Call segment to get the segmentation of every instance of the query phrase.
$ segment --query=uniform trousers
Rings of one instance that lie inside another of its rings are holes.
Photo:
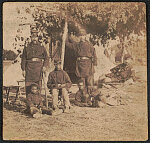
[[[62,94],[62,96],[63,102],[65,107],[67,108],[70,107],[70,104],[68,92],[66,89],[67,88],[63,88],[59,89],[52,89],[52,95],[53,107],[54,109],[58,108],[58,97],[60,90]]]
[[[81,80],[83,80],[84,87],[93,86],[94,80],[93,75],[90,75],[86,77],[81,77]]]

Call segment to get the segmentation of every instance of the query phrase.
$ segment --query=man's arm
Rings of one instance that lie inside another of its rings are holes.
[[[58,84],[57,83],[53,83],[52,80],[52,74],[50,73],[48,77],[47,87],[50,89],[57,88],[58,88]]]
[[[27,99],[27,106],[31,108],[32,107],[34,107],[34,104],[32,103],[32,99],[30,94],[28,94]]]
[[[39,99],[39,106],[42,107],[43,107],[42,96],[40,94]]]
[[[72,85],[72,83],[68,74],[64,71],[65,81],[66,82],[65,86],[66,88],[70,88]]]
[[[81,102],[82,94],[80,90],[78,90],[75,95],[75,100],[79,102]]]
[[[97,58],[95,48],[93,50],[93,65],[96,66],[97,66]]]

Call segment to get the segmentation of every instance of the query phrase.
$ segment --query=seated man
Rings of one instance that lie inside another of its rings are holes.
[[[43,105],[41,94],[39,92],[39,86],[35,83],[34,83],[30,85],[30,92],[27,96],[27,109],[28,109],[30,114],[35,118],[41,117],[42,116],[41,111],[41,109]]]
[[[58,95],[60,91],[62,94],[62,96],[64,104],[64,112],[70,112],[70,103],[69,99],[68,90],[71,86],[72,84],[70,79],[68,75],[65,71],[61,69],[61,60],[54,60],[54,63],[55,67],[54,71],[50,72],[49,76],[48,77],[47,87],[52,91],[52,96],[53,100],[52,98],[53,105],[52,105],[53,110],[54,110],[52,114],[55,115],[60,114],[58,113],[62,113],[61,112],[58,107]]]
[[[83,80],[79,80],[78,85],[79,89],[76,93],[75,96],[75,102],[74,103],[75,105],[83,107],[84,106],[90,106],[91,104],[91,102],[90,97],[88,93],[87,88],[84,87],[84,81]]]

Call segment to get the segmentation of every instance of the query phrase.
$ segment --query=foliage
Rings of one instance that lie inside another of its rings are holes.
[[[65,20],[67,17],[68,23],[68,32],[69,34],[73,33],[75,35],[89,33],[95,36],[99,39],[101,39],[102,44],[105,45],[108,39],[114,39],[117,35],[122,41],[126,37],[128,38],[131,33],[134,33],[140,35],[142,31],[144,31],[146,27],[146,18],[145,3],[128,3],[130,2],[122,3],[92,3],[94,2],[89,3],[83,2],[84,3],[72,2],[68,2],[64,3],[47,3],[47,5],[43,4],[37,5],[30,5],[30,8],[25,8],[25,12],[32,14],[34,21],[35,21],[40,34],[40,38],[47,43],[47,38],[50,37],[54,40],[60,40],[62,35]],[[31,8],[34,8],[33,12],[31,12]],[[82,33],[82,29],[84,32]]]
[[[83,34],[90,34],[90,40],[92,44],[99,44],[99,42],[104,46],[106,46],[109,40],[114,40],[119,36],[120,44],[120,50],[122,54],[125,46],[129,47],[131,44],[136,43],[137,39],[135,40],[131,35],[135,34],[139,36],[146,32],[146,8],[144,3],[121,2],[117,3],[111,2],[101,2],[103,3],[93,2],[88,3],[84,2],[53,2],[55,3],[50,3],[42,4],[44,3],[34,4],[30,4],[29,8],[24,8],[25,15],[31,15],[33,20],[36,25],[37,30],[39,31],[39,41],[45,44],[50,43],[50,47],[57,46],[57,42],[61,47],[62,40],[62,36],[64,28],[65,21],[69,22],[68,23],[68,36],[71,36],[72,34],[77,37]],[[17,7],[18,14],[21,13],[22,8]],[[24,38],[27,44],[30,40],[28,38]],[[27,17],[23,18],[27,20]],[[22,45],[24,44],[19,44]]]
[[[117,36],[123,41],[126,36],[128,39],[130,34],[133,33],[140,35],[143,30],[145,33],[146,25],[146,8],[144,3],[93,3],[88,3],[90,4],[84,3],[80,3],[78,6],[76,3],[72,3],[68,10],[71,16],[79,23],[85,28],[87,33],[91,33],[92,35],[96,35],[100,38],[101,38],[103,44],[106,44],[106,41],[110,39],[115,39],[116,35]]]
[[[3,50],[3,59],[6,60],[4,59],[9,60],[15,60],[17,56],[17,54],[10,50]]]

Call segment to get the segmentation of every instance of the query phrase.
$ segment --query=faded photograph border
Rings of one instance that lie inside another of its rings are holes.
[[[120,3],[121,8],[127,10],[130,17],[136,21],[133,14],[134,8],[132,4],[125,8],[123,2],[117,1],[98,1],[101,3],[107,3],[111,8],[103,5],[98,12],[98,5],[93,6],[96,2],[88,4],[96,10],[92,10],[87,6],[83,4],[86,2],[78,3],[78,7],[71,2],[70,7],[75,7],[74,10],[79,10],[74,12],[68,7],[70,14],[77,12],[74,16],[74,18],[70,17],[61,11],[57,10],[61,8],[65,11],[67,10],[63,6],[63,2],[56,2],[55,8],[51,12],[50,8],[46,8],[45,1],[39,5],[40,2],[34,2],[30,6],[22,7],[16,7],[10,14],[9,11],[13,8],[7,5],[8,10],[4,9],[4,5],[8,3],[4,1],[0,3],[3,8],[1,18],[1,44],[1,61],[0,65],[1,81],[1,108],[1,141],[68,141],[145,141],[149,141],[150,134],[148,130],[149,126],[149,77],[149,66],[150,26],[149,1],[131,1],[134,2],[140,2],[146,7],[146,20],[145,24],[146,28],[142,36],[136,37],[135,33],[131,34],[128,39],[120,37],[128,37],[122,25],[128,21],[128,17],[122,11],[122,16],[120,22],[116,12],[110,16],[108,11],[113,9],[117,11],[117,3]],[[130,23],[138,35],[141,31],[134,27],[140,23],[144,22],[144,20],[137,20],[137,24]],[[105,26],[108,17],[110,18],[108,24],[108,30]],[[17,12],[16,18],[9,16],[16,13],[15,9]],[[101,15],[100,10],[104,12],[107,18]],[[145,8],[137,17],[141,18]],[[92,21],[92,17],[94,21],[101,21],[101,24]],[[35,99],[32,98],[35,96],[34,89],[37,94]],[[110,5],[116,3],[116,8]],[[33,102],[39,103],[33,107]],[[3,13],[9,13],[9,15],[4,16]],[[54,78],[58,73],[62,75]],[[147,97],[141,96],[145,92]],[[127,9],[130,7],[133,9],[129,11]],[[141,30],[143,25],[137,28]],[[99,25],[102,29],[96,29]],[[123,49],[120,57],[120,49]],[[132,28],[128,27],[129,33]],[[37,38],[39,45],[35,42]],[[114,21],[115,17],[117,21],[116,24]],[[135,50],[136,45],[139,49]],[[139,7],[137,3],[137,12]],[[15,24],[22,28],[18,28]],[[16,128],[13,124],[17,124]]]

